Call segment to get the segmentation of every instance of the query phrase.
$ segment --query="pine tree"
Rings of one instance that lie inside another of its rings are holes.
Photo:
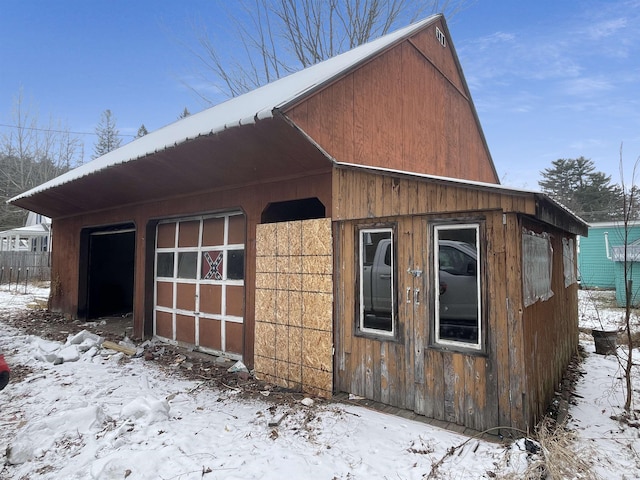
[[[541,173],[543,180],[539,181],[539,185],[543,191],[588,222],[598,221],[615,220],[620,216],[621,194],[619,187],[611,184],[611,177],[595,170],[595,166],[592,160],[582,157],[575,159],[559,159],[552,162],[553,167],[545,169]]]
[[[136,138],[139,138],[148,134],[149,133],[143,123],[139,128],[137,133]]]
[[[183,119],[191,115],[191,114],[187,108],[186,106],[183,111],[179,116],[178,119]]]
[[[94,152],[93,159],[97,158],[121,146],[122,141],[119,135],[119,131],[116,127],[116,123],[111,111],[108,109],[102,113],[100,122],[96,128],[96,134],[98,137],[96,144],[94,146]]]

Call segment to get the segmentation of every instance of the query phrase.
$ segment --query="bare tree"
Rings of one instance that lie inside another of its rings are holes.
[[[213,36],[203,26],[198,36],[199,50],[192,50],[205,69],[200,75],[207,85],[211,85],[227,96],[237,96],[293,72],[304,68],[348,50],[387,33],[391,30],[408,24],[429,13],[446,12],[450,18],[468,2],[462,0],[238,0],[233,11],[225,10],[226,19],[222,19],[216,27],[228,24],[229,30],[223,33],[227,43],[221,41],[221,36]],[[189,87],[207,103],[213,103],[202,88]],[[237,48],[227,48],[231,44]]]
[[[39,123],[37,114],[33,114],[31,105],[25,102],[22,91],[14,99],[14,103],[10,127],[0,135],[0,229],[13,228],[23,225],[27,212],[19,208],[6,204],[6,200],[55,177],[81,162],[82,145],[79,139],[75,137],[58,121],[51,119],[44,125]]]
[[[631,412],[633,388],[632,381],[633,349],[634,347],[631,326],[631,309],[635,299],[633,298],[633,282],[631,276],[632,265],[631,262],[635,260],[636,251],[631,251],[629,241],[630,226],[633,220],[638,217],[635,210],[637,206],[637,201],[636,194],[639,192],[635,185],[637,169],[640,163],[640,157],[635,161],[632,173],[631,184],[626,184],[624,177],[622,146],[620,148],[620,173],[622,193],[623,211],[623,232],[624,238],[623,249],[624,284],[625,302],[624,333],[626,337],[627,349],[626,358],[619,354],[619,359],[625,372],[625,385],[626,395],[624,409],[628,416]]]

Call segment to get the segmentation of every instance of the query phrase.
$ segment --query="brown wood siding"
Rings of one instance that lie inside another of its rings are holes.
[[[471,101],[463,90],[451,51],[437,44],[438,58],[433,61],[427,57],[410,41],[405,41],[284,112],[337,161],[494,183],[499,183],[475,116]],[[438,66],[446,67],[446,76],[439,70]]]
[[[327,172],[306,177],[268,182],[262,184],[166,199],[93,213],[54,220],[55,235],[52,256],[52,296],[51,303],[54,310],[74,315],[78,312],[78,301],[79,282],[86,281],[80,269],[80,233],[83,228],[132,222],[136,227],[136,243],[134,305],[134,334],[141,337],[146,330],[144,324],[153,321],[146,302],[153,301],[153,296],[144,290],[150,287],[146,279],[147,271],[153,273],[153,268],[147,268],[146,258],[154,258],[145,251],[148,222],[158,219],[241,209],[245,212],[247,221],[245,286],[255,285],[255,227],[260,221],[261,212],[269,202],[283,201],[317,196],[325,206],[327,213],[331,212],[331,174]],[[249,366],[253,364],[254,322],[255,289],[247,287],[245,305],[244,359]]]
[[[504,247],[494,255],[489,249],[503,238],[502,214],[498,211],[476,212],[462,210],[459,214],[392,217],[384,219],[397,224],[397,283],[398,335],[396,339],[386,340],[356,334],[357,296],[356,234],[356,229],[368,221],[343,221],[336,224],[336,267],[337,285],[344,286],[335,289],[336,329],[336,390],[352,393],[397,407],[411,409],[426,416],[482,430],[499,425],[499,418],[505,417],[506,424],[510,424],[509,403],[500,403],[500,393],[509,389],[508,361],[506,376],[500,376],[497,358],[509,353],[508,326],[502,321],[505,312],[504,303],[494,299],[505,294],[504,267]],[[481,240],[486,251],[483,282],[483,315],[486,343],[485,352],[453,351],[430,345],[434,287],[431,250],[431,224],[447,218],[469,218],[482,219]],[[423,269],[423,275],[417,278],[407,274],[407,269]],[[422,299],[415,303],[416,288]],[[502,291],[493,291],[495,282]],[[413,299],[407,303],[404,292]],[[500,411],[501,406],[507,408],[506,415]]]
[[[444,48],[436,36],[436,27],[443,33],[447,32],[440,21],[431,25],[410,38],[410,43],[414,45],[420,52],[424,56],[432,63],[458,90],[465,91],[465,87],[462,81],[461,76],[454,58],[451,54],[451,50],[453,46],[450,38],[446,38],[446,45]]]
[[[389,174],[379,174],[351,168],[334,168],[332,219],[339,220],[392,216],[421,213],[446,213],[458,211],[480,211],[497,209],[507,212],[520,212],[535,215],[535,200],[533,196],[516,192],[511,194],[475,187]]]
[[[552,290],[555,294],[546,301],[539,301],[524,309],[523,318],[524,359],[526,382],[526,405],[529,413],[528,426],[533,426],[543,417],[558,385],[561,381],[564,370],[577,350],[579,330],[578,325],[577,283],[564,287],[564,274],[562,238],[572,238],[557,230],[549,230],[546,226],[543,231],[540,226],[525,220],[523,224],[524,228],[537,232],[545,231],[550,233],[553,251],[552,280]]]
[[[428,347],[430,312],[413,311],[402,302],[398,304],[401,326],[401,337],[397,342],[381,341],[354,335],[357,297],[354,288],[336,287],[335,297],[336,339],[336,388],[404,408],[409,408],[430,417],[463,424],[479,429],[505,425],[527,428],[543,413],[561,373],[576,346],[577,310],[575,286],[564,290],[562,272],[561,239],[554,242],[554,289],[557,293],[549,300],[524,309],[522,298],[522,218],[536,215],[535,195],[493,190],[400,176],[382,175],[350,168],[339,168],[334,170],[332,217],[335,223],[336,255],[335,261],[336,286],[355,285],[357,281],[355,230],[358,225],[391,220],[398,224],[398,273],[423,265],[426,283],[431,274],[429,227],[431,222],[448,218],[483,218],[483,229],[485,279],[483,288],[486,347],[485,353],[456,353]],[[407,288],[419,288],[428,295],[434,288],[429,283],[411,284],[403,273],[399,273],[397,293],[403,296]],[[559,230],[554,230],[554,237],[560,237]],[[550,380],[544,377],[551,368]],[[556,330],[548,327],[552,324],[560,327]]]
[[[498,374],[502,380],[499,390],[499,403],[505,409],[504,413],[500,410],[500,420],[505,420],[504,424],[525,429],[527,413],[523,411],[527,385],[525,380],[524,365],[522,314],[523,310],[522,289],[522,262],[521,230],[518,216],[514,213],[505,215],[504,223],[504,236],[506,295],[497,299],[505,302],[506,306],[505,316],[501,323],[502,328],[497,331],[497,348],[500,355],[497,365]]]

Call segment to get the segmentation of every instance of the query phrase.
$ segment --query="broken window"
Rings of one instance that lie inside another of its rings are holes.
[[[366,228],[359,231],[358,253],[359,277],[359,309],[358,328],[359,332],[379,334],[387,336],[395,336],[395,301],[394,288],[396,275],[395,271],[394,248],[394,237],[392,228]]]
[[[553,296],[553,292],[551,288],[552,274],[552,264],[553,250],[551,244],[549,233],[538,234],[534,232],[523,230],[522,241],[522,257],[523,267],[522,276],[524,299],[524,304],[526,308],[539,300],[545,301]]]
[[[454,345],[479,349],[481,345],[481,269],[479,245],[479,224],[457,224],[455,225],[440,225],[434,227],[434,257],[436,277],[435,286],[435,315],[434,330],[436,343]]]

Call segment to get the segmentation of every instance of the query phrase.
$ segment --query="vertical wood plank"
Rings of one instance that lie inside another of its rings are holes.
[[[413,217],[412,225],[413,237],[413,269],[422,271],[421,275],[413,279],[414,291],[419,297],[419,303],[414,302],[413,309],[414,336],[413,347],[413,365],[415,389],[415,408],[419,411],[425,409],[426,398],[425,377],[425,351],[428,347],[427,333],[428,329],[429,295],[427,277],[429,271],[426,256],[428,235],[427,230],[427,220],[423,217]]]
[[[407,206],[406,211],[410,214],[414,214],[420,211],[424,208],[424,204],[420,203],[418,196],[418,184],[417,180],[410,181],[408,180],[406,181],[407,201]]]
[[[456,373],[452,355],[448,354],[443,356],[444,393],[443,391],[444,405],[444,420],[450,422],[457,423],[456,420]]]
[[[466,388],[465,379],[466,381],[465,368],[466,361],[467,356],[462,354],[452,354],[452,361],[455,374],[454,383],[454,409],[455,423],[460,425],[464,424],[465,414],[465,394]]]
[[[364,354],[365,387],[364,396],[367,398],[375,400],[374,391],[374,381],[373,350],[372,341],[362,338],[360,341],[362,349],[361,350]]]
[[[388,342],[381,342],[380,347],[380,401],[386,404],[390,404],[391,400],[391,396],[395,389],[393,388],[394,384],[392,375],[394,375],[395,365],[390,351]]]
[[[526,394],[525,368],[525,357],[523,349],[523,312],[522,297],[521,244],[521,226],[516,214],[508,214],[506,218],[505,239],[505,251],[507,271],[507,323],[508,329],[506,335],[509,359],[507,363],[509,367],[508,384],[503,386],[509,391],[510,415],[510,425],[516,426],[520,428],[526,428],[525,420],[527,416],[523,410],[523,398]]]
[[[485,274],[486,282],[483,308],[485,333],[485,339],[487,346],[487,359],[485,370],[486,407],[483,416],[486,425],[493,426],[503,424],[510,416],[510,407],[508,393],[503,387],[503,382],[508,383],[508,352],[506,300],[507,296],[506,283],[507,279],[505,262],[504,241],[504,228],[502,224],[502,212],[496,212],[487,216],[485,232],[486,248],[485,260],[486,268]],[[499,416],[504,413],[504,417]]]

